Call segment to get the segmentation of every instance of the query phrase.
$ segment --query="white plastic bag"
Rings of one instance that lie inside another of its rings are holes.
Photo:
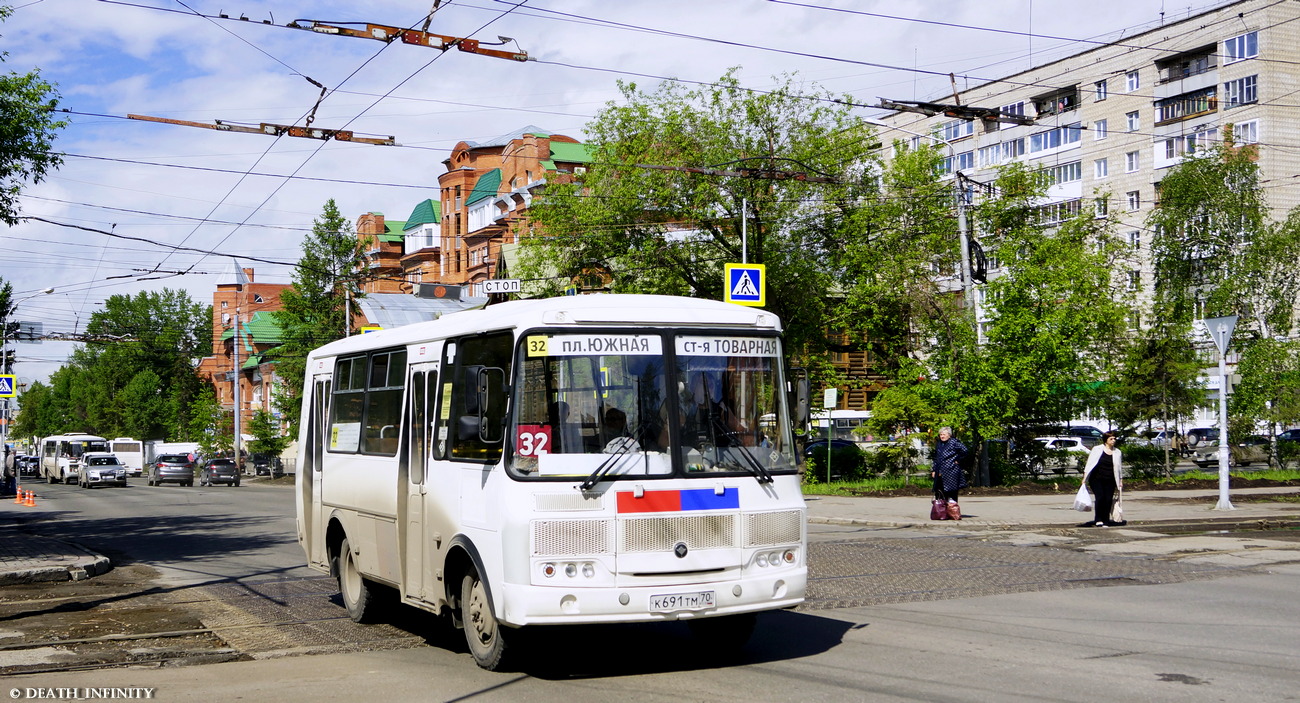
[[[1092,511],[1093,507],[1093,500],[1087,490],[1086,485],[1081,485],[1079,490],[1075,497],[1073,505],[1073,509],[1082,512]]]
[[[1112,521],[1117,522],[1126,522],[1123,514],[1122,497],[1117,497],[1112,513]]]

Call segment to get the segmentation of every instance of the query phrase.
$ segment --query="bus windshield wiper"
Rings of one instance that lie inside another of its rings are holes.
[[[619,459],[629,453],[634,442],[620,442],[614,453],[610,454],[583,482],[579,487],[583,490],[590,490],[607,474],[616,466],[620,463]]]
[[[746,447],[741,446],[732,448],[732,453],[739,453],[743,458],[745,462],[734,462],[754,475],[759,483],[773,483],[774,479],[762,464],[750,454]]]

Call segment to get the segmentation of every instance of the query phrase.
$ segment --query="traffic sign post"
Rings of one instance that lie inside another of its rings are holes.
[[[11,398],[16,397],[17,391],[17,379],[16,375],[10,374],[0,374],[0,398]]]
[[[1218,363],[1220,379],[1219,396],[1219,447],[1218,454],[1219,476],[1219,498],[1215,510],[1232,510],[1236,508],[1230,502],[1229,489],[1229,452],[1227,406],[1228,382],[1226,364],[1226,356],[1238,316],[1234,315],[1204,320],[1204,324],[1219,353]]]
[[[521,293],[521,279],[488,279],[480,283],[482,293],[486,295],[496,294]]]
[[[761,264],[737,264],[729,263],[724,265],[725,276],[724,285],[724,301],[741,305],[761,307],[765,305],[765,266]]]

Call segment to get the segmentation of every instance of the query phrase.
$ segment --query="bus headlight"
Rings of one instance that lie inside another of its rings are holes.
[[[573,563],[566,563],[564,569],[565,567],[565,575],[571,578],[577,575],[577,565]]]

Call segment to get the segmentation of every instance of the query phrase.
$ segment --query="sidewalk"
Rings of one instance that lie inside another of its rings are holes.
[[[960,522],[928,520],[930,500],[927,496],[876,497],[808,496],[807,501],[810,523],[888,527],[923,527],[935,529],[1015,529],[1077,526],[1093,515],[1071,510],[1072,494],[1011,496],[966,496],[961,499],[963,518]],[[109,559],[64,541],[24,532],[18,523],[45,510],[42,506],[28,507],[0,500],[0,586],[45,581],[80,580],[109,570]],[[1300,521],[1300,502],[1273,502],[1253,503],[1242,500],[1252,494],[1287,494],[1300,496],[1300,487],[1234,489],[1230,494],[1235,510],[1217,511],[1218,490],[1169,490],[1126,493],[1123,507],[1130,526],[1149,524],[1186,524],[1294,520]]]

